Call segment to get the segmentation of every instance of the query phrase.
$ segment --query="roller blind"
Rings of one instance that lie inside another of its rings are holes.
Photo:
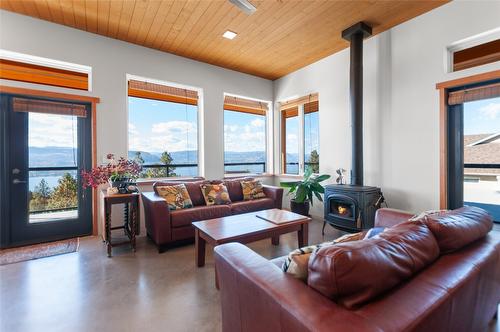
[[[500,83],[496,83],[488,85],[474,88],[473,88],[450,92],[448,96],[448,105],[454,105],[461,104],[467,102],[474,101],[491,98],[500,97]]]
[[[198,105],[198,95],[197,91],[153,83],[135,80],[129,80],[128,85],[128,95],[134,97],[172,102],[193,105]]]
[[[316,101],[310,102],[304,104],[304,113],[307,114],[317,112],[319,111],[319,103],[316,99]]]
[[[268,109],[267,103],[257,101],[243,98],[231,96],[225,96],[224,101],[224,109],[239,112],[265,116]]]
[[[16,112],[32,112],[50,114],[67,115],[71,115],[81,117],[86,117],[87,113],[85,105],[69,103],[49,101],[32,99],[27,99],[23,98],[15,97],[12,102],[13,102],[13,110]]]
[[[298,116],[298,106],[295,106],[295,107],[284,109],[281,110],[283,118],[289,118]]]
[[[18,81],[41,84],[84,90],[88,90],[89,84],[88,74],[84,73],[66,70],[43,66],[8,60],[0,59],[0,78],[3,79]]]
[[[284,102],[280,102],[280,108],[281,110],[294,108],[294,107],[298,107],[300,105],[318,102],[318,95],[316,92],[315,94],[311,94],[306,96],[291,100]]]

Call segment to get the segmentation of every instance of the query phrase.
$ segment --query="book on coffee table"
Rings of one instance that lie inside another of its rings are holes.
[[[256,214],[256,217],[275,224],[282,224],[302,220],[307,217],[288,211],[284,210],[274,209],[267,210],[261,211]]]

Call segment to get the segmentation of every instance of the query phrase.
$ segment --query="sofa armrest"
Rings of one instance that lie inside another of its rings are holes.
[[[286,274],[275,265],[242,244],[236,243],[230,243],[215,247],[215,262],[221,296],[223,332],[236,331],[258,331],[262,332],[271,331],[382,331],[354,312],[346,310],[298,280]]]
[[[376,211],[374,225],[375,223],[375,227],[391,227],[402,222],[405,222],[415,215],[406,211],[394,209],[386,208],[381,208]]]
[[[283,194],[283,188],[279,187],[271,186],[267,185],[263,185],[263,189],[266,196],[272,199],[273,199],[275,208],[280,209],[282,208]]]
[[[144,206],[145,224],[148,234],[157,245],[160,245],[171,241],[171,229],[169,208],[165,200],[160,196],[153,192],[143,192],[141,194]]]

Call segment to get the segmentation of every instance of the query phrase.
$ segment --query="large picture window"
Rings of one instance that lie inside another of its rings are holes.
[[[256,174],[265,173],[267,168],[267,145],[266,135],[268,103],[231,96],[225,96],[224,105],[224,161],[226,174],[240,174],[247,173]]]
[[[284,174],[303,174],[306,168],[311,168],[315,174],[319,172],[319,103],[317,94],[313,94],[308,96],[286,102],[280,103],[281,123],[281,172]]]
[[[191,90],[134,80],[130,80],[128,97],[129,111],[128,134],[128,158],[137,160],[144,168],[141,178],[185,177],[199,175],[198,164],[198,92]]]

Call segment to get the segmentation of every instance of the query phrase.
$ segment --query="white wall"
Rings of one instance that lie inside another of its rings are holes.
[[[365,184],[381,187],[391,207],[415,211],[439,208],[439,95],[435,87],[436,83],[488,71],[500,69],[500,62],[448,74],[445,65],[446,47],[455,42],[495,28],[500,27],[500,1],[454,1],[365,41],[364,48],[364,150]],[[351,142],[348,92],[349,50],[343,50],[275,81],[274,88],[274,100],[279,101],[313,92],[319,92],[320,122],[320,172],[334,175],[334,170],[340,167],[350,169]],[[312,210],[315,215],[322,215],[321,205]]]
[[[97,107],[98,160],[108,153],[127,156],[127,96],[126,73],[130,74],[197,87],[203,89],[204,121],[206,129],[204,135],[205,169],[207,178],[220,178],[224,175],[223,160],[223,92],[265,100],[272,100],[272,81],[206,64],[181,57],[89,33],[44,21],[0,10],[0,48],[7,50],[79,64],[91,66],[93,74],[93,88],[91,93],[80,93],[102,98]],[[75,90],[42,86],[37,86],[40,89],[71,93],[75,94]],[[34,85],[2,81],[1,84],[34,87]]]
[[[88,92],[1,80],[0,84],[100,97],[101,102],[97,106],[97,155],[100,162],[107,153],[113,153],[119,156],[127,156],[128,122],[127,111],[127,89],[126,74],[130,74],[197,87],[203,89],[204,129],[204,147],[205,177],[209,179],[220,179],[224,176],[223,139],[223,94],[227,93],[271,101],[273,96],[272,81],[206,64],[185,58],[112,39],[44,21],[0,10],[0,48],[11,51],[73,63],[91,66],[93,78],[92,92]]]

